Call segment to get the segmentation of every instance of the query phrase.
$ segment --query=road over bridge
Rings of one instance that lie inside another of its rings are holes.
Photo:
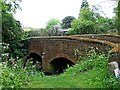
[[[98,53],[104,52],[107,56],[108,54],[109,60],[107,61],[114,61],[114,60],[120,63],[120,36],[116,35],[76,35],[74,36],[54,36],[48,37],[31,37],[29,41],[29,57],[31,57],[38,61],[40,65],[43,69],[44,71],[49,73],[54,72],[62,72],[63,69],[67,68],[67,65],[73,65],[77,63],[79,57],[79,60],[83,57],[87,56],[87,52],[93,49]]]

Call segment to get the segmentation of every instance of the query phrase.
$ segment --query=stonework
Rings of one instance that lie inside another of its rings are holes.
[[[110,58],[109,59],[110,61],[114,61],[117,60],[117,62],[120,62],[120,50],[119,44],[120,40],[120,36],[102,35],[82,35],[84,36],[80,35],[82,36],[65,36],[47,37],[35,37],[30,39],[29,48],[29,54],[34,53],[40,56],[41,58],[42,66],[44,71],[47,72],[52,72],[53,70],[51,64],[50,64],[54,59],[59,58],[64,58],[68,60],[74,64],[76,64],[78,59],[78,58],[85,57],[87,53],[85,53],[93,49],[98,53],[104,52],[107,56],[108,54]],[[119,53],[117,56],[113,55],[114,56],[112,59],[112,53],[116,54],[116,52]]]

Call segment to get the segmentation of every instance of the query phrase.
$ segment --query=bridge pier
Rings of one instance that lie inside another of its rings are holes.
[[[42,54],[42,63],[43,69],[45,73],[52,73],[52,69],[51,68],[50,63],[46,62],[48,61],[48,57],[47,59],[46,56],[45,50]]]
[[[50,74],[54,73],[53,72],[52,68],[49,62],[48,64],[45,59],[45,58],[41,61],[43,61],[42,67],[43,66],[44,73]]]

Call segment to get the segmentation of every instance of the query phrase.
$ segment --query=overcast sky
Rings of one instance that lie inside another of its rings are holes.
[[[17,20],[19,20],[22,24],[23,25],[26,27],[41,28],[45,27],[46,23],[49,19],[54,18],[61,20],[66,16],[75,16],[73,17],[78,18],[80,7],[82,3],[82,0],[22,0],[22,3],[21,1],[20,5],[22,9],[22,11],[16,11],[18,12],[14,15]],[[113,15],[113,10],[112,10],[115,3],[116,2],[105,0],[86,0],[89,2],[90,6],[93,5],[94,5],[98,4],[102,6],[104,13],[106,13],[106,16],[111,18],[114,14]]]

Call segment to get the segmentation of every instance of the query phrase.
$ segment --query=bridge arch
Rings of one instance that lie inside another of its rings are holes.
[[[42,65],[42,59],[40,55],[36,53],[32,52],[34,53],[31,53],[29,54],[29,58],[33,58],[33,61],[41,62]]]
[[[30,53],[28,59],[31,59],[29,60],[33,61],[33,65],[36,65],[36,70],[42,71],[41,70],[43,69],[42,62],[43,64],[42,59],[42,58],[39,54],[32,52],[34,53]]]
[[[63,71],[70,66],[74,65],[74,63],[70,60],[66,58],[62,57],[56,57],[58,58],[54,58],[50,63],[51,67],[53,71],[53,73],[57,74],[65,72]]]

